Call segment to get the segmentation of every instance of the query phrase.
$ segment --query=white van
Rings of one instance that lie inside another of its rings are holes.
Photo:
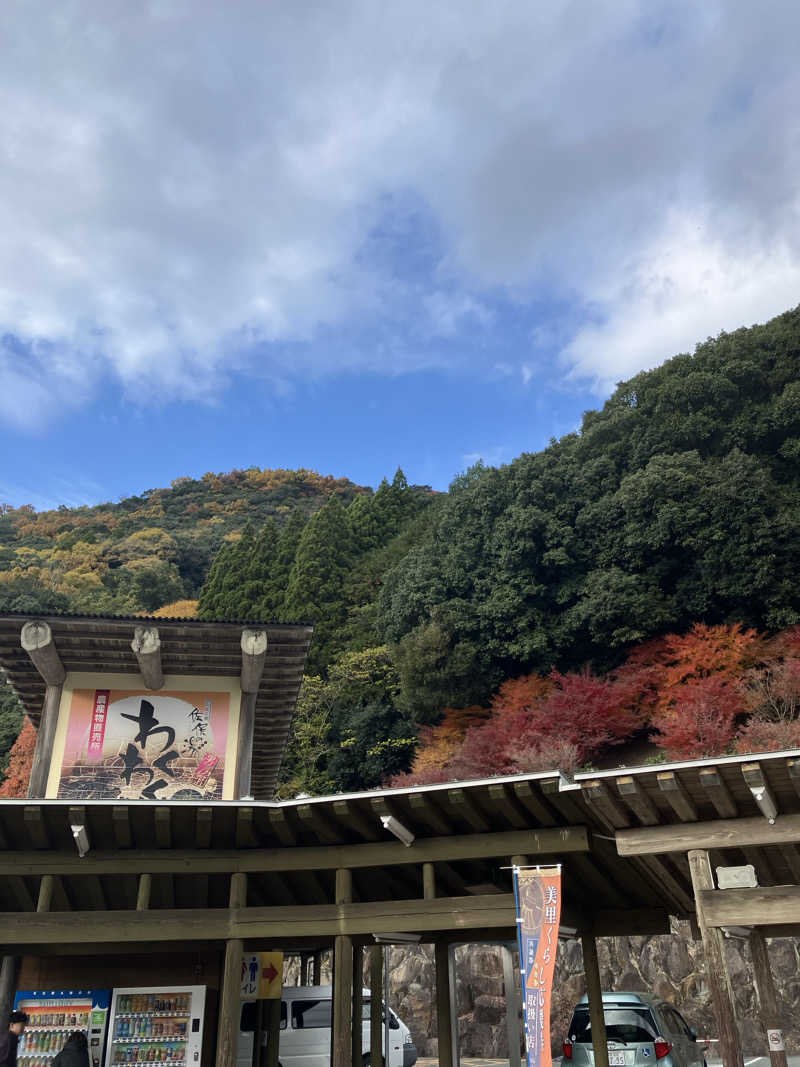
[[[280,1067],[330,1067],[332,1032],[332,985],[299,987],[285,986],[282,993],[279,1054]],[[389,1015],[390,1052],[388,1067],[413,1067],[417,1059],[417,1051],[408,1028],[390,1008]],[[237,1053],[237,1067],[251,1067],[253,1060],[253,1043],[257,1007],[255,1002],[243,1002]],[[370,990],[365,988],[363,992],[362,1029],[363,1067],[370,1067]],[[382,1048],[386,1032],[382,1029]],[[384,1047],[384,1065],[386,1060]]]

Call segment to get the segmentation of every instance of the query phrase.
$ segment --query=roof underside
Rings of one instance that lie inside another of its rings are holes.
[[[161,661],[165,675],[239,677],[242,663],[241,634],[244,627],[266,630],[268,641],[266,659],[256,700],[252,776],[253,795],[266,798],[273,795],[300,687],[313,628],[306,624],[266,623],[236,623],[139,617],[106,617],[7,613],[0,616],[0,664],[34,724],[38,726],[45,690],[44,682],[19,642],[22,625],[33,618],[48,622],[63,666],[69,672],[139,674],[139,668],[131,646],[135,626],[150,624],[157,627],[161,642]]]

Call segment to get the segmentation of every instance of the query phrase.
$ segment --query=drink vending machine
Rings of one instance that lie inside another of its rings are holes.
[[[109,990],[37,990],[17,992],[15,999],[15,1010],[26,1011],[29,1021],[19,1043],[17,1059],[20,1067],[49,1067],[71,1032],[82,1031],[87,1035],[91,1067],[102,1067],[107,1018],[111,995]]]
[[[196,1067],[201,1058],[205,999],[205,986],[176,986],[168,987],[130,988],[114,989],[106,1057],[106,1067],[127,1064],[149,1065],[168,1064],[178,1067]]]

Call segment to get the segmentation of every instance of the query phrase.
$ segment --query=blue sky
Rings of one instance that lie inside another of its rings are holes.
[[[585,408],[598,406],[619,381],[723,330],[766,319],[797,303],[800,286],[800,138],[798,130],[800,7],[778,0],[756,6],[648,0],[521,2],[376,5],[366,0],[309,0],[305,3],[85,0],[56,8],[42,0],[8,0],[0,57],[0,362],[0,501],[41,507],[114,499],[189,475],[249,466],[308,467],[374,485],[401,464],[411,480],[442,488],[472,461],[504,462],[576,427]]]

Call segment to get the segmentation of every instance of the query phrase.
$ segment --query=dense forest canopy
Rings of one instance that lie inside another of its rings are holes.
[[[749,744],[775,734],[766,699],[752,703],[753,670],[781,683],[781,721],[797,719],[794,625],[800,620],[800,308],[759,326],[724,334],[620,385],[601,410],[586,413],[580,430],[498,469],[476,466],[457,478],[446,495],[408,484],[402,471],[373,490],[306,471],[247,470],[186,480],[113,504],[37,513],[29,508],[0,508],[0,609],[170,613],[241,619],[288,618],[315,621],[315,639],[283,778],[286,793],[376,785],[423,763],[474,769],[474,755],[496,747],[511,730],[535,732],[544,710],[567,728],[572,703],[592,709],[598,740],[595,749],[560,751],[561,760],[593,758],[609,743],[648,729],[680,751]],[[656,649],[663,662],[686,635],[706,632],[725,646],[748,645],[732,676],[711,664],[663,707],[633,667]],[[0,688],[0,749],[5,755],[22,722],[13,695]],[[622,688],[636,676],[638,700],[624,705]],[[767,725],[745,731],[747,716]],[[544,758],[528,744],[529,763]],[[681,731],[679,722],[707,724]]]

